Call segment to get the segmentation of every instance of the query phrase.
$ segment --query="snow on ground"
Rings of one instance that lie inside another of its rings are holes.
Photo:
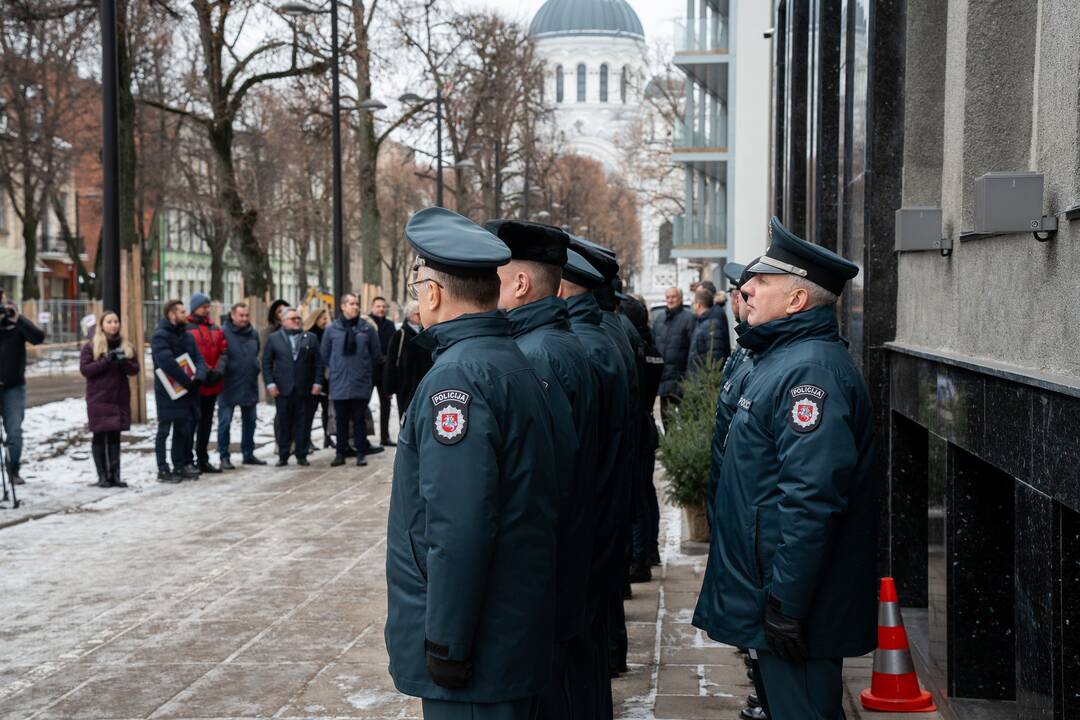
[[[143,492],[157,488],[157,466],[155,454],[156,407],[153,389],[147,393],[148,423],[135,425],[121,436],[121,479],[131,485],[129,489],[104,489],[91,486],[98,481],[91,453],[91,434],[88,429],[85,398],[70,398],[27,409],[23,424],[23,449],[21,473],[27,484],[15,488],[21,506],[16,510],[0,510],[0,527],[17,520],[76,508],[112,495]],[[256,455],[268,461],[275,459],[273,424],[275,410],[272,404],[261,403],[257,406]],[[232,460],[238,464],[240,459],[241,416],[235,411],[231,428]],[[311,442],[322,449],[324,437],[320,413],[316,413]],[[210,459],[216,465],[218,456],[216,449],[217,424],[216,417],[209,444]],[[370,403],[374,417],[378,419],[378,401],[377,396]],[[329,454],[321,451],[313,459]]]

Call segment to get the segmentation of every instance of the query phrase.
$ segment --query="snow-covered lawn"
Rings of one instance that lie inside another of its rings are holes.
[[[98,480],[91,452],[91,434],[88,429],[85,398],[70,398],[27,409],[23,425],[22,474],[27,484],[16,488],[21,505],[17,511],[0,510],[0,526],[11,520],[74,508],[112,494],[141,492],[156,487],[157,464],[155,454],[156,408],[153,390],[147,393],[148,423],[135,425],[121,437],[121,478],[131,486],[128,490],[90,487]],[[273,424],[275,409],[271,404],[260,403],[257,410],[256,455],[270,462],[275,459]],[[241,416],[235,411],[231,428],[232,461],[239,466],[240,456]],[[316,413],[311,442],[322,449],[324,437],[320,413]],[[217,464],[218,456],[216,449],[217,421],[216,416],[209,446],[212,463]],[[370,401],[374,417],[378,417],[378,397]],[[330,456],[330,451],[320,450],[312,459]]]

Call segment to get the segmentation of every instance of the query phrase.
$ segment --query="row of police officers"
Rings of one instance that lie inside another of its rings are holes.
[[[414,341],[431,350],[434,362],[404,414],[395,462],[387,538],[388,615],[385,633],[392,677],[399,691],[422,698],[425,718],[607,720],[613,717],[610,680],[625,664],[625,623],[622,612],[633,517],[652,425],[642,338],[615,307],[618,265],[614,252],[546,225],[516,220],[495,220],[482,227],[443,208],[428,208],[411,217],[405,234],[417,256],[409,289],[419,304],[423,331]],[[741,345],[718,405],[710,515],[714,529],[707,574],[694,622],[717,640],[756,649],[773,719],[842,717],[839,666],[843,657],[872,648],[876,503],[869,478],[873,444],[868,395],[838,336],[833,303],[854,265],[785,233],[776,222],[768,254],[749,267]]]

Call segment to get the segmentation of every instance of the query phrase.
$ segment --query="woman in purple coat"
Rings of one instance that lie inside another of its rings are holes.
[[[137,374],[140,368],[133,348],[120,331],[120,319],[114,311],[106,311],[100,316],[93,336],[82,349],[80,359],[80,370],[87,380],[86,394],[89,428],[93,434],[92,451],[98,475],[97,487],[128,487],[120,478],[120,433],[130,428],[131,421],[129,376]]]

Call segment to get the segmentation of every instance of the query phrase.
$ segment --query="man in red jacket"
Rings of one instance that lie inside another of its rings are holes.
[[[217,400],[224,388],[223,380],[227,361],[225,336],[221,328],[214,324],[210,316],[211,308],[211,300],[205,293],[197,292],[191,296],[189,305],[188,330],[193,336],[208,369],[206,380],[199,388],[199,401],[197,405],[197,430],[194,450],[197,460],[197,469],[203,473],[221,473],[220,469],[209,462],[208,445]]]

